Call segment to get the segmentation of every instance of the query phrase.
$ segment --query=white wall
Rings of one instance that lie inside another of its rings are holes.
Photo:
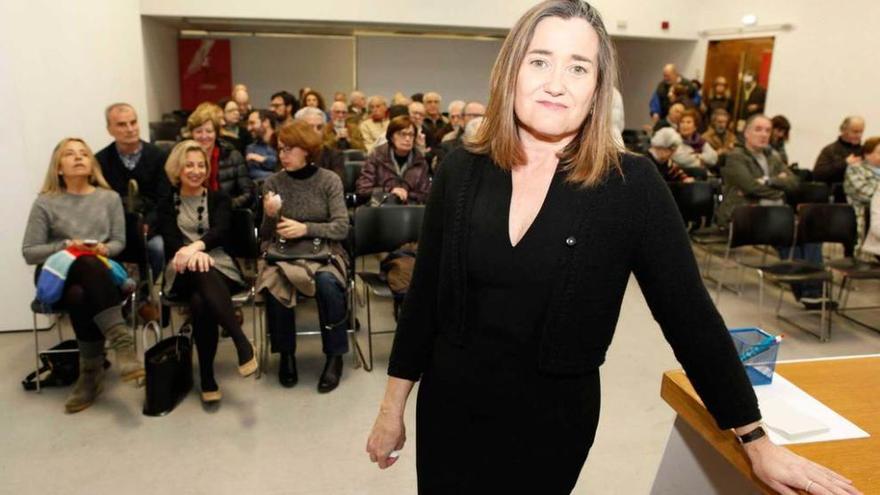
[[[410,0],[384,0],[380,1],[350,0],[326,0],[319,2],[292,2],[285,0],[265,0],[258,2],[244,2],[236,0],[141,0],[141,14],[160,16],[287,20],[306,20],[315,21],[472,27],[508,29],[520,15],[537,2],[533,0],[448,0],[433,2],[414,2]],[[706,4],[700,0],[596,0],[591,2],[602,13],[610,34],[664,38],[695,39],[698,28],[696,11]],[[661,20],[671,21],[671,28],[665,32],[660,29]],[[625,21],[627,26],[624,30],[617,27],[618,21]]]
[[[758,16],[759,24],[793,23],[794,31],[777,33],[771,70],[766,110],[769,115],[784,114],[792,123],[792,137],[787,149],[790,159],[811,169],[821,148],[836,139],[838,125],[846,114],[861,114],[867,118],[866,136],[880,135],[880,106],[877,101],[880,66],[876,62],[877,34],[876,25],[880,15],[880,3],[875,0],[851,0],[832,4],[819,0],[801,0],[797,2],[768,2],[764,0],[746,0],[731,2],[713,0],[712,6],[701,10],[700,25],[706,29],[736,26],[744,14],[752,13]],[[704,63],[707,42],[703,41],[694,56],[695,63]]]
[[[455,99],[480,101],[486,103],[488,99],[488,83],[491,70],[501,45],[501,41],[493,40],[433,39],[401,37],[358,37],[358,87],[368,95],[380,94],[390,97],[398,90],[408,96],[416,92],[438,91],[444,99],[443,110],[448,102]]]
[[[620,39],[615,41],[618,54],[621,93],[624,99],[626,129],[639,129],[650,122],[649,103],[653,93],[662,76],[662,66],[667,63],[673,63],[680,67],[686,77],[695,77],[695,73],[683,70],[688,67],[692,52],[696,49],[696,41],[677,41]]]
[[[178,30],[154,18],[142,17],[142,31],[147,111],[147,115],[141,118],[144,125],[151,121],[160,121],[163,114],[180,108],[180,91],[178,57]]]
[[[31,0],[26,2],[0,2],[0,96],[12,118],[0,119],[0,147],[3,151],[5,188],[0,196],[3,235],[0,239],[0,271],[3,275],[0,303],[0,330],[29,328],[31,323],[29,304],[33,297],[32,269],[24,264],[21,254],[21,241],[28,213],[42,180],[54,145],[65,136],[82,136],[96,150],[109,142],[103,119],[103,108],[114,100],[130,101],[142,115],[146,109],[144,71],[137,0],[81,0],[77,2],[58,2],[46,0]]]
[[[350,92],[353,88],[354,47],[352,39],[328,38],[274,38],[250,37],[250,38],[231,38],[231,58],[233,83],[245,83],[248,87],[252,104],[258,108],[267,108],[271,94],[283,89],[295,95],[301,87],[308,86],[320,92],[329,106],[334,91]]]

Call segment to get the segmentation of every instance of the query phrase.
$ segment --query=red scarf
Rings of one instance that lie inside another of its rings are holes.
[[[219,147],[215,144],[211,155],[210,174],[208,184],[208,189],[213,192],[219,190],[220,186],[219,181],[219,162],[220,152]]]

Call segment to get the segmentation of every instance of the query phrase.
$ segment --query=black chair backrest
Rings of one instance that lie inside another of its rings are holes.
[[[708,179],[708,170],[702,167],[681,167],[681,170],[685,172],[688,176],[693,178],[699,181],[704,181]]]
[[[826,183],[820,182],[801,182],[795,191],[786,194],[786,202],[794,207],[800,204],[809,203],[829,203],[830,193],[829,187]]]
[[[357,149],[348,149],[343,151],[345,158],[345,162],[356,161],[365,161],[366,156],[363,150]]]
[[[714,192],[712,184],[705,182],[693,182],[689,183],[669,183],[670,190],[686,225],[697,225],[695,226],[707,225],[712,220],[714,211]]]
[[[143,217],[138,213],[125,213],[126,244],[124,249],[114,260],[125,263],[143,264],[147,262],[146,248],[146,244],[143,232]]]
[[[854,252],[857,235],[857,226],[855,212],[852,206],[841,204],[826,204],[802,204],[798,206],[797,221],[797,234],[799,243],[839,243],[843,245],[845,256],[852,257]]]
[[[260,248],[255,229],[255,222],[253,213],[247,209],[233,209],[231,215],[230,237],[226,246],[227,254],[235,258],[250,259],[255,259],[259,257],[260,253]]]
[[[732,214],[730,247],[767,245],[777,247],[791,247],[794,240],[795,224],[794,211],[786,205],[773,206],[743,205],[736,208]]]
[[[361,174],[364,163],[363,161],[349,161],[345,163],[345,173],[344,192],[349,193],[355,192],[355,187],[357,180]]]
[[[392,205],[393,206],[372,207],[364,206],[360,207],[355,211],[354,224],[354,253],[355,257],[371,254],[393,251],[405,243],[417,241],[419,237],[424,213],[424,206],[414,206]]]
[[[798,168],[791,170],[793,174],[799,177],[799,178],[802,183],[813,182],[813,173],[811,170]]]

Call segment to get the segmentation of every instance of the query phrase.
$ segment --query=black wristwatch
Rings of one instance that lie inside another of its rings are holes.
[[[762,426],[759,425],[751,431],[743,435],[737,437],[739,441],[742,445],[749,443],[766,436],[766,433]]]

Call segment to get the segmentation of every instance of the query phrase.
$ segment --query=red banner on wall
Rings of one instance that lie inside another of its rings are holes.
[[[207,101],[215,102],[230,95],[232,85],[231,62],[230,40],[200,39],[179,39],[178,43],[181,104],[183,109],[192,110],[200,103]]]

